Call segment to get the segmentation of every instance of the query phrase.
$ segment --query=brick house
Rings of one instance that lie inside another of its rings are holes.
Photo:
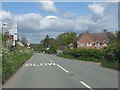
[[[105,33],[83,33],[81,34],[77,37],[75,41],[76,43],[76,47],[79,48],[106,48],[109,42],[108,37],[107,39],[107,34]]]

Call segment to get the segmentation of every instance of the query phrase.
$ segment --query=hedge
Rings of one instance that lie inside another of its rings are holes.
[[[31,51],[27,49],[22,47],[22,49],[18,49],[11,52],[5,48],[4,50],[3,48],[2,59],[2,83],[4,83],[17,69],[24,63],[32,56],[32,52]]]
[[[112,62],[118,62],[119,64],[120,60],[119,61],[120,57],[120,44],[116,43],[114,43],[110,45],[106,48],[104,56],[105,60]]]
[[[63,53],[58,55],[59,56],[60,56],[64,58],[75,59],[83,60],[84,61],[99,62],[101,63],[101,66],[114,69],[119,70],[120,70],[120,44],[118,43],[112,43],[114,44],[110,44],[106,49],[82,49],[84,48],[78,49],[80,48],[72,49],[67,49],[63,50]]]
[[[70,55],[74,57],[75,58],[89,58],[90,57],[98,59],[102,59],[104,54],[104,51],[101,49],[102,50],[98,49],[65,49],[63,52],[64,55]]]

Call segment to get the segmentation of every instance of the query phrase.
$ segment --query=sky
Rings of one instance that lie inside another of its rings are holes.
[[[4,21],[4,22],[8,21],[13,22],[17,22],[18,24],[18,35],[23,37],[25,36],[28,40],[28,42],[33,43],[40,43],[41,40],[45,38],[46,35],[48,35],[53,38],[57,37],[56,36],[65,32],[75,32],[79,35],[81,33],[88,31],[92,33],[98,33],[102,31],[103,29],[107,29],[109,31],[114,31],[118,30],[118,3],[116,2],[62,2],[44,1],[40,1],[36,2],[2,2],[2,9],[0,12],[0,21]]]

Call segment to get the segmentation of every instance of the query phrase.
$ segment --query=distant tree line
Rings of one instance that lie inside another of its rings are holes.
[[[77,35],[75,32],[66,32],[68,33],[64,33],[59,35],[55,38],[50,38],[49,34],[48,36],[47,34],[46,37],[41,41],[39,47],[38,45],[39,48],[40,53],[42,51],[46,51],[46,53],[56,53],[57,49],[61,47],[61,46],[65,46],[66,47],[76,39]]]
[[[75,47],[75,42],[74,42],[77,37],[77,34],[74,32],[68,32],[60,34],[55,38],[52,38],[48,35],[46,35],[44,39],[40,41],[40,44],[31,46],[33,47],[35,51],[40,52],[46,51],[46,53],[56,53],[57,49],[58,49],[63,46],[63,47],[67,47],[70,43],[73,43]],[[103,29],[102,33],[103,32],[106,33],[109,40],[109,44],[116,43],[120,42],[120,31],[110,32],[109,33],[107,29]],[[25,38],[23,38],[22,41],[24,43],[26,43],[27,42]]]

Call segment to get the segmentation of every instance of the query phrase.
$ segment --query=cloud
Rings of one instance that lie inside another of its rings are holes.
[[[65,18],[70,19],[74,19],[75,18],[77,14],[76,13],[68,12],[64,12],[63,14],[62,12],[62,17]]]
[[[46,0],[48,1],[39,1],[40,7],[41,9],[48,12],[57,13],[58,11],[59,10],[55,7],[54,2],[49,0],[50,1]]]
[[[28,33],[32,32],[36,32],[40,30],[41,30],[40,27],[40,21],[42,18],[42,16],[38,14],[30,13],[28,14],[20,15],[14,16],[14,19],[13,19],[16,23],[17,21],[19,25],[19,29],[23,31],[24,32]]]
[[[88,7],[93,13],[99,16],[103,16],[104,14],[104,7],[103,7],[99,4],[97,4],[93,3],[95,4],[89,4]]]
[[[46,19],[57,19],[59,17],[55,16],[47,16]]]
[[[9,20],[13,20],[11,19],[13,18],[11,12],[7,12],[2,10],[1,12],[0,10],[0,20],[7,20],[5,21]]]
[[[63,18],[56,16],[51,15],[45,16],[43,16],[39,14],[33,13],[29,13],[21,15],[13,15],[12,13],[5,11],[1,11],[0,14],[4,18],[0,18],[0,20],[4,20],[18,22],[18,34],[21,36],[25,36],[30,42],[35,43],[39,43],[47,34],[51,37],[55,37],[59,34],[65,32],[77,32],[77,34],[83,33],[84,32],[88,30],[88,31],[93,32],[98,32],[102,31],[103,28],[110,28],[117,27],[117,22],[115,18],[117,14],[113,15],[108,14],[108,15],[103,17],[95,22],[91,16],[76,16],[73,18]]]

